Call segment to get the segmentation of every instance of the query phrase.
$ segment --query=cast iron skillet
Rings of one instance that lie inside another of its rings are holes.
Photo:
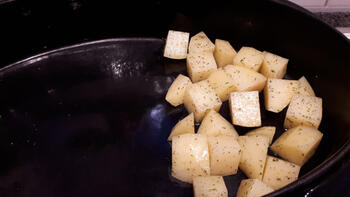
[[[4,28],[2,41],[7,50],[3,52],[3,63],[46,49],[80,41],[123,36],[144,36],[137,38],[119,38],[84,43],[54,50],[31,57],[0,69],[0,154],[2,158],[0,165],[0,196],[188,196],[192,196],[192,186],[178,182],[170,177],[171,149],[166,139],[173,125],[187,113],[183,106],[175,108],[164,102],[166,90],[178,73],[185,73],[184,61],[169,61],[162,57],[165,36],[168,28],[187,31],[193,34],[203,29],[210,37],[229,40],[236,49],[246,45],[273,52],[290,59],[287,78],[298,78],[305,75],[313,86],[317,95],[323,98],[324,115],[320,130],[325,134],[317,152],[302,169],[299,180],[271,195],[303,195],[334,171],[349,153],[350,145],[350,129],[349,59],[350,43],[338,32],[316,19],[306,11],[290,3],[270,1],[228,3],[219,1],[214,5],[201,4],[199,10],[196,3],[180,6],[163,2],[150,2],[135,8],[131,4],[115,5],[85,1],[74,1],[73,11],[60,15],[62,19],[50,14],[50,4],[43,8],[32,6],[26,22],[35,26],[28,30],[27,38],[12,39],[19,32]],[[283,131],[281,124],[286,111],[278,114],[266,112],[262,113],[263,125],[277,125],[277,138]],[[234,196],[240,181],[246,175],[239,171],[237,175],[225,177],[230,196]],[[57,19],[52,23],[56,31],[39,25],[50,19]],[[220,112],[228,119],[229,115],[226,102]],[[94,9],[96,18],[101,20],[87,22]],[[138,19],[128,18],[132,9]],[[39,16],[48,16],[43,21],[35,23]],[[19,43],[23,44],[23,50],[12,48]],[[66,28],[71,28],[72,35],[64,34]],[[18,23],[14,30],[20,30],[24,24]],[[248,129],[237,128],[241,135]],[[116,28],[109,27],[113,21]],[[75,16],[77,8],[81,14]],[[109,15],[115,15],[111,20]]]

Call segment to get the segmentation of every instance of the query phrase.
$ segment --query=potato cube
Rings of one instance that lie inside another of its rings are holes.
[[[233,63],[233,58],[235,57],[236,53],[236,52],[229,42],[224,40],[216,39],[215,41],[215,45],[214,56],[218,67],[222,67]]]
[[[191,80],[187,77],[181,74],[179,74],[175,80],[173,82],[168,90],[165,100],[175,107],[179,105],[183,104],[184,96],[185,91],[187,87],[191,84],[192,84]]]
[[[197,197],[227,197],[228,195],[228,191],[225,184],[224,180],[222,176],[208,176],[204,177],[194,177],[193,180],[193,184],[194,196]]]
[[[241,153],[241,149],[235,137],[222,135],[217,137],[209,136],[208,139],[209,146],[210,164],[210,175],[216,175],[225,176],[232,175],[237,173],[238,167],[240,161]]]
[[[282,111],[290,102],[293,96],[293,95],[297,93],[299,86],[299,82],[296,80],[292,80],[278,79],[268,78],[266,86],[264,90],[265,106],[266,110],[277,113]]]
[[[315,96],[314,90],[313,90],[311,86],[307,80],[303,75],[298,81],[299,81],[299,86],[300,84],[298,94],[311,96]]]
[[[193,183],[193,177],[200,176],[208,176],[210,173],[210,169],[209,154],[207,136],[199,134],[182,134],[184,135],[179,135],[172,138],[172,176],[179,180],[189,183]]]
[[[171,141],[172,137],[187,133],[191,133],[194,134],[194,117],[193,113],[191,113],[188,115],[183,119],[178,122],[173,128],[168,138],[169,141]]]
[[[208,78],[208,81],[210,85],[215,91],[221,100],[221,101],[225,102],[224,101],[228,100],[229,94],[234,91],[236,91],[236,88],[234,80],[231,77],[227,72],[222,69],[218,69],[210,74]]]
[[[270,193],[274,191],[271,187],[268,186],[258,179],[244,179],[246,180],[242,180],[238,189],[236,197],[258,197],[263,196]]]
[[[251,47],[242,47],[238,52],[234,58],[233,61],[233,65],[236,65],[245,67],[257,72],[260,70],[261,65],[263,61],[263,57],[262,52]]]
[[[265,136],[269,138],[269,143],[270,145],[272,141],[275,133],[276,127],[272,126],[263,126],[265,127],[258,128],[251,131],[245,134],[248,136],[251,135],[260,135]]]
[[[265,136],[252,135],[250,136],[239,136],[238,138],[238,142],[241,148],[242,152],[239,167],[249,178],[254,178],[262,180],[265,163],[266,158],[269,144],[268,143],[269,139]]]
[[[164,52],[164,57],[170,58],[173,59],[185,59],[187,55],[187,51],[189,39],[189,33],[185,32],[169,30],[166,41]]]
[[[304,125],[311,126],[317,129],[319,126],[321,122],[322,116],[322,99],[318,97],[309,96],[303,95],[294,95],[287,111],[286,116],[284,123],[284,127],[287,128],[292,128],[299,125]]]
[[[200,32],[192,37],[191,37],[189,45],[189,51],[190,55],[192,53],[211,52],[214,52],[215,46],[210,40],[204,32]]]
[[[210,74],[216,70],[217,70],[217,66],[212,52],[203,52],[201,53],[196,53],[188,54],[187,61],[186,60],[187,70],[189,75],[193,82],[197,82],[208,78]]]
[[[263,54],[264,59],[261,68],[261,73],[268,78],[279,78],[279,79],[283,78],[285,74],[287,69],[287,65],[289,60],[287,59],[271,53],[264,51]]]
[[[301,125],[290,129],[285,132],[275,141],[271,147],[272,151],[288,161],[297,164],[301,166],[314,154],[322,138],[323,134],[315,128]]]
[[[272,188],[276,190],[281,188],[297,180],[299,174],[300,168],[301,167],[297,165],[271,156],[267,156],[264,173],[263,180],[263,182]]]
[[[203,118],[204,117],[207,110],[212,109],[218,112],[220,108],[222,103],[220,99],[215,92],[210,86],[207,80],[203,81],[199,82],[189,85],[185,92],[184,99],[184,104],[189,113],[194,113],[195,120],[196,122],[200,122]]]
[[[213,110],[210,110],[205,116],[198,130],[199,135],[200,134],[205,134],[208,136],[214,136],[225,135],[232,136],[235,138],[239,137],[237,132],[231,123],[228,121],[217,112]]]
[[[266,77],[259,73],[253,71],[244,67],[229,65],[228,65],[224,67],[224,70],[233,78],[237,91],[253,91],[255,90],[260,91],[265,87],[266,81]]]
[[[233,92],[230,94],[229,103],[232,120],[233,124],[236,125],[247,127],[254,127],[261,126],[260,104],[259,103],[259,95],[258,91],[253,91],[249,92]]]

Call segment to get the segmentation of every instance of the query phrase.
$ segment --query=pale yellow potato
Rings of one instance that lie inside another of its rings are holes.
[[[301,166],[314,154],[323,136],[321,132],[316,129],[312,127],[301,125],[290,129],[285,132],[272,144],[271,149],[272,151],[284,159],[293,163],[297,164]]]
[[[252,91],[248,92],[233,92],[230,94],[229,103],[232,121],[233,124],[236,125],[247,127],[254,127],[261,126],[261,116],[260,112],[259,95],[258,91]]]
[[[189,113],[194,113],[195,120],[196,122],[200,122],[204,117],[207,111],[211,109],[216,110],[214,111],[219,111],[220,107],[221,107],[222,103],[220,99],[215,92],[210,86],[207,80],[205,80],[189,85],[187,88],[185,92],[184,99],[184,105]]]
[[[224,67],[224,70],[231,76],[234,81],[234,85],[236,86],[238,92],[239,91],[255,91],[253,90],[261,91],[265,87],[266,81],[266,77],[259,73],[253,71],[247,68],[239,66],[228,65]]]
[[[191,80],[188,77],[181,74],[179,74],[176,79],[175,79],[171,85],[168,90],[165,98],[167,102],[168,102],[175,107],[180,105],[183,104],[184,96],[185,91],[187,87],[191,84],[192,84]]]
[[[194,117],[193,113],[191,113],[177,123],[173,128],[168,138],[169,141],[171,141],[172,137],[187,133],[191,133],[194,134]]]
[[[189,183],[193,183],[193,177],[200,176],[210,176],[210,166],[208,145],[207,136],[199,134],[184,134],[182,135],[174,136],[172,139],[172,169],[171,173],[173,177],[181,181]]]
[[[204,52],[200,53],[194,53],[188,54],[186,62],[187,67],[187,71],[191,79],[194,83],[208,78],[210,74],[216,70],[217,70],[217,66],[212,52]]]
[[[254,135],[250,135],[252,136],[239,136],[238,138],[238,142],[240,146],[242,151],[241,156],[239,167],[245,174],[248,177],[262,180],[265,163],[266,158],[269,144],[268,143],[269,139],[265,136]]]
[[[215,48],[215,46],[206,35],[204,32],[199,32],[199,33],[191,37],[189,45],[189,51],[190,55],[192,53],[210,52],[213,53]]]
[[[263,61],[263,57],[262,52],[251,47],[242,47],[238,52],[234,58],[233,61],[233,65],[242,66],[257,72],[260,70],[261,65]]]
[[[217,112],[214,110],[209,110],[202,121],[198,131],[199,134],[205,134],[208,136],[216,136],[223,135],[232,136],[235,138],[239,137],[237,132],[231,123],[228,121]]]
[[[239,164],[241,155],[241,149],[235,137],[231,136],[220,135],[216,137],[208,136],[209,149],[210,161],[210,174],[215,175],[226,176],[236,174],[238,169]]]
[[[235,82],[227,72],[222,69],[218,69],[210,74],[208,78],[208,81],[210,85],[215,91],[221,100],[221,101],[225,102],[224,101],[228,100],[229,94],[237,89],[235,85]]]
[[[193,184],[194,196],[197,197],[227,197],[228,195],[228,191],[225,184],[224,180],[222,176],[208,176],[204,177],[194,177],[193,180]]]
[[[269,111],[277,113],[282,111],[285,107],[287,107],[291,100],[294,95],[297,94],[299,86],[299,82],[296,80],[290,80],[280,79],[268,78],[266,86],[264,90],[265,105],[265,109]]]
[[[311,86],[307,80],[303,75],[299,80],[298,80],[300,84],[298,94],[311,96],[315,96],[314,90],[313,90]]]
[[[218,67],[222,67],[227,65],[229,64],[233,64],[233,59],[237,53],[236,52],[233,47],[232,47],[228,41],[219,39],[216,39],[215,41],[215,45],[214,56],[217,63]]]
[[[297,165],[272,156],[267,156],[266,160],[266,164],[262,181],[267,185],[276,190],[281,188],[297,180],[299,174],[300,168],[301,167]]]
[[[260,72],[266,77],[269,78],[279,78],[279,79],[283,78],[287,70],[287,65],[289,60],[287,59],[271,53],[264,51],[263,54],[264,59],[262,64]]]
[[[288,108],[285,119],[284,123],[284,127],[287,128],[291,128],[295,127],[299,125],[304,125],[311,126],[317,129],[319,126],[321,122],[322,118],[322,99],[318,97],[302,95],[294,95]]]
[[[245,135],[249,136],[250,135],[260,135],[265,136],[269,138],[269,143],[270,145],[272,141],[275,133],[276,127],[272,126],[266,126],[252,130],[245,134]]]
[[[166,57],[172,59],[185,59],[187,56],[187,51],[189,39],[189,33],[185,32],[170,30],[169,30],[166,41],[165,46],[164,53],[164,57]]]
[[[237,192],[236,197],[258,197],[266,195],[274,191],[271,187],[268,186],[258,179],[245,179],[241,181],[241,182]]]

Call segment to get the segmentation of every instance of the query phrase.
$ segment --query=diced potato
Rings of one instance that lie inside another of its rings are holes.
[[[175,107],[182,104],[183,104],[184,96],[185,91],[187,87],[191,84],[192,84],[191,80],[187,77],[181,74],[179,74],[175,80],[173,82],[168,90],[165,100]]]
[[[207,80],[206,80],[192,84],[188,86],[185,92],[184,99],[184,104],[189,113],[194,113],[195,120],[196,122],[200,122],[203,118],[204,117],[207,110],[212,109],[218,112],[220,108],[222,103],[220,99],[215,92],[210,86]]]
[[[241,153],[241,149],[235,137],[222,135],[217,137],[209,136],[208,139],[209,146],[210,164],[210,175],[216,175],[225,176],[232,175],[237,173],[238,167],[240,161]]]
[[[258,197],[263,196],[270,193],[274,191],[271,187],[268,186],[258,179],[244,179],[246,180],[242,180],[238,189],[238,191],[236,197]]]
[[[165,46],[164,53],[164,57],[167,57],[173,59],[185,59],[187,55],[187,51],[189,39],[189,33],[185,32],[169,30],[166,41]]]
[[[236,88],[234,80],[232,79],[230,75],[226,73],[227,72],[222,69],[218,69],[210,74],[208,78],[208,81],[210,85],[215,91],[221,100],[221,101],[225,102],[224,101],[228,100],[229,94],[234,91],[236,91]]]
[[[217,112],[214,110],[210,110],[205,116],[198,130],[199,135],[200,134],[205,134],[208,136],[214,136],[225,135],[232,136],[235,138],[239,137],[237,132],[231,123],[228,121]]]
[[[193,82],[197,82],[208,78],[210,74],[216,70],[217,70],[217,66],[212,52],[203,52],[201,53],[194,53],[188,54],[187,61],[186,60],[187,70],[189,75]]]
[[[193,184],[194,196],[197,197],[227,197],[228,193],[224,180],[222,176],[208,176],[204,177],[194,177],[193,180]]]
[[[237,91],[253,91],[255,90],[260,91],[265,87],[266,81],[266,77],[259,73],[253,71],[244,67],[229,65],[228,65],[224,67],[224,69],[233,79],[234,80]]]
[[[260,70],[261,65],[263,61],[263,57],[262,52],[251,47],[242,47],[238,52],[234,58],[233,61],[233,65],[236,65],[245,67],[257,72]]]
[[[268,78],[266,86],[264,90],[265,106],[266,110],[277,113],[282,111],[290,102],[293,96],[293,95],[297,93],[299,86],[299,82],[296,80],[292,80],[278,79]]]
[[[301,166],[314,154],[322,138],[323,134],[315,128],[301,125],[288,130],[281,135],[273,144],[271,147],[272,151],[288,161],[297,164]]]
[[[168,138],[169,141],[171,141],[172,137],[187,133],[191,133],[194,134],[194,117],[193,113],[191,113],[188,115],[183,119],[178,122],[173,128]]]
[[[272,126],[263,126],[265,127],[258,128],[251,131],[245,134],[248,136],[251,135],[260,135],[265,136],[269,138],[269,143],[270,145],[272,141],[275,133],[276,127]]]
[[[216,39],[215,41],[215,45],[214,56],[218,67],[222,67],[233,63],[233,58],[235,57],[236,53],[236,52],[229,42],[224,40]]]
[[[303,75],[299,80],[298,80],[300,84],[298,94],[311,96],[315,96],[314,90],[313,90],[311,86],[307,80]]]
[[[247,127],[254,127],[261,126],[260,104],[259,103],[259,95],[258,91],[253,91],[249,92],[233,92],[230,94],[229,103],[232,120],[233,124],[236,125]]]
[[[206,35],[204,32],[200,32],[192,37],[191,37],[189,45],[189,51],[190,55],[191,53],[212,52],[210,53],[214,52],[215,46]]]
[[[179,135],[172,138],[172,171],[171,173],[173,177],[184,182],[191,183],[193,182],[193,177],[200,176],[208,176],[210,173],[210,169],[209,154],[207,136],[199,134],[182,134],[184,135]]]
[[[297,180],[299,174],[300,168],[301,167],[297,165],[271,156],[267,156],[264,173],[263,180],[263,182],[272,188],[276,190],[281,188]]]
[[[262,180],[265,163],[266,158],[269,144],[268,143],[269,139],[265,136],[252,135],[250,136],[239,136],[238,138],[238,142],[241,148],[242,152],[239,167],[249,178],[254,178]]]
[[[263,54],[264,59],[262,65],[261,70],[260,72],[265,76],[268,78],[279,78],[279,79],[283,78],[285,74],[287,69],[287,65],[289,60],[287,59],[271,53],[264,51]]]
[[[321,122],[322,116],[322,99],[318,97],[309,96],[303,95],[295,95],[292,99],[287,111],[286,116],[284,123],[284,127],[287,128],[292,128],[299,125],[304,125],[311,126],[317,129],[319,126]]]

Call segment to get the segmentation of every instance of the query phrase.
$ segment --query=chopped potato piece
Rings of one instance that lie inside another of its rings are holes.
[[[283,158],[293,163],[297,164],[301,166],[314,154],[322,138],[323,134],[315,128],[306,126],[298,126],[284,132],[273,144],[271,147],[271,150]]]
[[[303,95],[295,95],[292,99],[287,111],[286,116],[284,123],[284,127],[287,128],[291,128],[300,125],[304,125],[311,126],[317,129],[319,126],[321,122],[322,116],[322,99],[318,97],[309,96]]]
[[[241,154],[241,149],[235,137],[231,136],[228,136],[222,135],[217,137],[209,136],[208,139],[209,146],[210,164],[210,174],[213,175],[217,175],[226,176],[236,174],[240,160]]]
[[[195,120],[196,122],[200,122],[203,118],[204,117],[207,110],[212,109],[218,112],[220,108],[222,103],[220,99],[215,92],[210,86],[207,80],[203,81],[199,82],[189,85],[185,92],[184,99],[184,104],[189,113],[194,113]]]
[[[207,136],[199,134],[182,134],[184,135],[179,135],[172,138],[172,176],[179,180],[189,183],[193,183],[193,177],[200,176],[208,176],[210,173],[210,169],[209,154]]]
[[[204,177],[194,177],[193,180],[193,184],[194,196],[197,197],[227,197],[228,193],[224,180],[222,176],[208,176]]]
[[[173,82],[168,90],[167,94],[165,99],[172,105],[176,107],[177,106],[183,104],[184,96],[185,91],[188,86],[188,85],[192,84],[190,79],[187,77],[181,74],[179,74],[175,80]]]
[[[297,165],[271,156],[267,156],[264,173],[263,180],[264,183],[276,190],[281,188],[297,180],[299,174],[300,168],[301,167]]]
[[[188,115],[183,119],[178,122],[173,128],[168,138],[169,141],[171,141],[172,137],[187,133],[191,133],[194,134],[194,117],[193,113],[191,113]]]
[[[227,72],[222,69],[218,69],[210,74],[208,78],[208,81],[210,85],[215,91],[221,100],[221,101],[225,102],[224,101],[228,100],[229,94],[234,91],[236,91],[236,88],[234,80],[231,77]]]
[[[259,95],[258,91],[253,91],[249,92],[233,92],[230,94],[229,103],[232,120],[233,124],[236,125],[247,127],[252,127],[261,126],[260,104],[259,103]]]
[[[188,54],[187,61],[186,60],[187,70],[189,75],[193,82],[197,82],[208,78],[210,74],[216,70],[217,70],[217,66],[213,55],[211,52],[204,52],[200,53],[196,53]]]
[[[264,59],[262,65],[261,70],[260,72],[265,76],[268,78],[279,78],[279,79],[283,78],[285,74],[287,69],[287,65],[289,60],[287,59],[271,53],[264,51],[263,54]]]
[[[189,33],[185,32],[169,30],[166,41],[165,46],[164,53],[164,57],[167,57],[173,59],[185,59],[187,55],[187,51],[189,39]]]
[[[229,65],[228,65],[224,67],[224,69],[233,79],[234,80],[237,91],[253,91],[255,90],[260,91],[265,87],[266,81],[266,77],[259,73],[253,71],[244,67]]]
[[[314,90],[313,90],[311,86],[307,80],[303,75],[299,80],[298,80],[300,84],[298,94],[311,96],[315,96]]]
[[[269,139],[265,136],[252,135],[250,136],[239,136],[238,138],[238,142],[242,150],[242,152],[239,167],[249,178],[254,178],[262,180],[265,163],[266,158],[269,144],[268,143]]]
[[[216,39],[215,41],[215,45],[214,56],[217,63],[218,67],[222,67],[233,63],[233,58],[235,57],[236,53],[236,52],[229,42],[224,40]]]
[[[192,37],[191,37],[189,45],[189,54],[193,53],[210,52],[214,52],[215,46],[206,35],[204,32],[200,32]]]
[[[270,193],[274,191],[271,187],[268,186],[258,179],[244,179],[246,180],[242,180],[238,189],[236,197],[258,197],[263,196]]]
[[[260,69],[261,65],[263,61],[263,57],[262,52],[255,49],[251,47],[242,47],[238,52],[234,58],[233,61],[233,65],[242,66],[250,69],[256,72],[258,72]]]
[[[266,86],[264,90],[265,106],[266,110],[277,113],[282,111],[290,102],[293,96],[293,95],[297,93],[299,86],[299,82],[296,80],[292,80],[278,79],[268,78]]]
[[[272,141],[275,133],[276,127],[272,126],[263,126],[265,127],[258,128],[251,131],[245,134],[248,135],[260,135],[265,136],[269,138],[269,143],[270,145]]]
[[[214,136],[225,135],[232,136],[235,138],[239,137],[237,132],[231,123],[228,121],[217,112],[213,110],[210,110],[205,116],[198,130],[199,135],[200,134],[205,134],[208,136]]]

